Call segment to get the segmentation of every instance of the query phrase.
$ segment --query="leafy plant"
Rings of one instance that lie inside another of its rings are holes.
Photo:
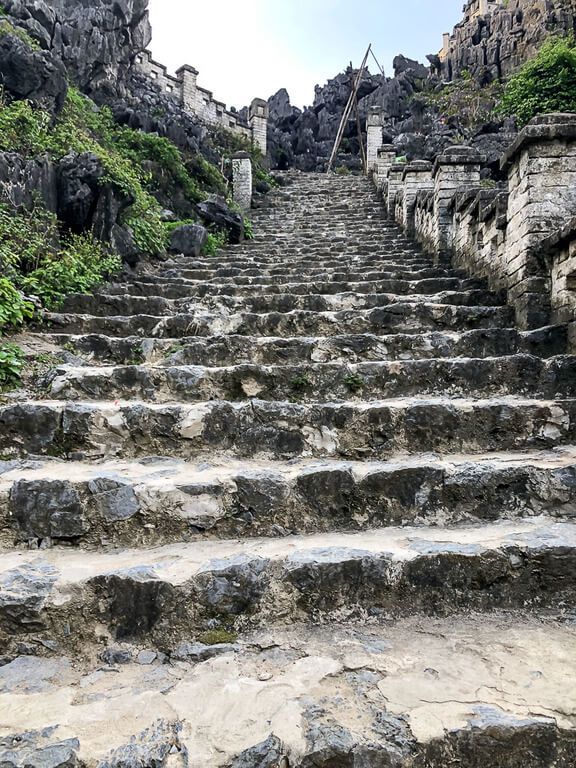
[[[496,108],[497,115],[514,115],[523,126],[536,115],[553,112],[576,112],[576,43],[573,36],[569,37],[550,39],[542,45],[537,55],[523,66],[507,83],[502,97]]]
[[[22,373],[24,361],[24,356],[23,352],[17,345],[10,343],[0,343],[0,390],[6,390],[18,385]]]
[[[10,328],[16,328],[23,324],[26,320],[31,319],[34,313],[34,305],[28,300],[23,295],[13,284],[7,277],[0,277],[0,333],[3,329]]]
[[[226,246],[229,241],[225,232],[212,232],[208,234],[206,243],[203,249],[203,253],[209,256],[212,256],[216,255],[217,251]]]
[[[364,380],[359,374],[355,373],[349,375],[344,378],[343,382],[346,387],[353,393],[357,393],[363,389],[365,385]]]
[[[300,394],[304,392],[312,386],[311,380],[304,374],[294,377],[290,382],[290,386],[292,390],[296,393]]]
[[[244,217],[244,228],[245,236],[247,240],[253,240],[254,238],[254,234],[252,222],[248,219]]]
[[[49,255],[45,259],[35,270],[22,279],[22,287],[28,292],[40,298],[44,306],[49,309],[58,308],[69,293],[89,293],[92,289],[106,278],[118,272],[121,267],[121,259],[117,256],[107,254],[102,244],[89,235],[71,235],[65,242],[64,246],[58,253]]]

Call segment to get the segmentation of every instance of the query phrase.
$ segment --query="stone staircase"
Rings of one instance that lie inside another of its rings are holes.
[[[66,363],[49,375],[43,395],[7,397],[0,408],[0,764],[4,766],[77,766],[287,768],[570,768],[576,764],[576,695],[571,681],[576,671],[576,358],[567,356],[565,327],[518,332],[503,298],[444,264],[436,265],[386,220],[366,179],[292,174],[253,216],[256,239],[202,259],[177,258],[91,296],[73,296],[34,337],[35,344],[64,352]]]

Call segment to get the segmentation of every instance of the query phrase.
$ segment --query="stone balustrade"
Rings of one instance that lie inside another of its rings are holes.
[[[521,328],[530,329],[557,322],[576,324],[576,114],[553,114],[535,118],[520,134],[501,160],[501,168],[507,181],[497,184],[481,179],[485,157],[470,147],[452,147],[437,157],[433,165],[420,161],[405,164],[397,162],[392,145],[374,146],[378,132],[369,132],[369,157],[375,159],[371,166],[371,175],[390,215],[440,263],[447,259],[473,276],[486,277],[493,289],[506,291]],[[375,128],[378,124],[376,110],[372,110],[369,121]]]

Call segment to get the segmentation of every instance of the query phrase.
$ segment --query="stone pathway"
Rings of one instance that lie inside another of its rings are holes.
[[[565,355],[566,331],[561,326],[524,333],[514,328],[511,310],[482,283],[433,262],[386,220],[366,179],[293,174],[253,216],[256,240],[201,259],[174,258],[156,269],[143,268],[129,284],[107,286],[98,296],[73,296],[36,343],[65,350],[67,362],[51,375],[44,400],[15,397],[0,406],[0,763],[4,766],[148,766],[322,768],[571,768],[576,762],[576,632],[574,628],[576,588],[576,359]]]

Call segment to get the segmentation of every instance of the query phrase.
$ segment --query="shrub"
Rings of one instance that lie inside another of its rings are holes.
[[[214,233],[209,233],[203,251],[204,255],[212,256],[216,255],[217,251],[226,246],[229,241],[225,232],[216,232]]]
[[[0,332],[7,328],[16,328],[32,317],[34,313],[34,307],[32,303],[26,299],[11,281],[5,277],[0,277]]]
[[[573,36],[561,39],[555,38],[543,44],[536,56],[522,67],[517,74],[511,77],[505,87],[504,93],[496,109],[498,115],[514,115],[522,126],[530,121],[535,115],[553,112],[576,112],[576,44]]]
[[[10,343],[0,344],[0,391],[12,388],[18,384],[20,380],[23,367],[24,355],[22,351],[17,345]]]
[[[107,254],[103,246],[90,235],[72,235],[65,242],[62,249],[58,253],[47,256],[40,266],[22,279],[22,286],[27,292],[39,297],[46,308],[51,309],[58,308],[70,293],[88,293],[103,280],[119,271],[121,267],[120,257]]]

